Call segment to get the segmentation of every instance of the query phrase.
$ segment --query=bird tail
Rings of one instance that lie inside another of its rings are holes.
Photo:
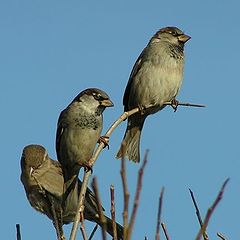
[[[133,116],[128,119],[128,123],[126,131],[123,139],[122,144],[116,156],[118,158],[126,157],[130,160],[134,161],[135,162],[140,162],[140,143],[141,131],[143,127],[144,123],[146,117],[142,116],[138,114]]]

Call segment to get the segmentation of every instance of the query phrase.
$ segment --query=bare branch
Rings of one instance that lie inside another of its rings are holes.
[[[190,188],[189,189],[190,193],[194,206],[196,210],[196,214],[201,228],[202,228],[203,224],[199,208],[198,207],[197,203],[195,199],[194,194]],[[202,235],[203,235],[204,240],[208,240],[209,239],[207,234],[205,230]]]
[[[218,232],[217,235],[220,239],[225,240],[226,240],[225,236],[222,234]]]
[[[162,222],[161,224],[164,234],[166,238],[166,240],[170,240],[170,238],[165,224]]]
[[[106,232],[106,219],[104,214],[103,213],[103,212],[100,196],[98,188],[97,180],[96,177],[94,177],[92,182],[92,186],[94,193],[96,197],[98,209],[98,212],[100,216],[101,227],[102,231],[102,239],[105,240],[107,239]]]
[[[137,210],[139,205],[140,195],[142,188],[142,180],[145,167],[147,163],[147,159],[148,153],[149,151],[147,150],[145,154],[144,160],[142,165],[138,172],[138,176],[137,187],[135,195],[133,208],[130,221],[128,230],[127,239],[130,240],[131,238],[132,233],[134,224],[135,222]]]
[[[124,230],[123,239],[127,239],[128,231],[128,215],[129,197],[130,196],[129,193],[127,184],[126,169],[126,161],[124,157],[125,147],[125,142],[123,142],[121,146],[122,156],[123,156],[121,160],[121,168],[120,172],[122,180],[123,189],[124,201],[123,219],[123,226]]]
[[[84,221],[84,216],[82,212],[81,213],[81,224],[80,229],[84,240],[88,240],[88,239],[85,226]]]
[[[202,236],[203,232],[205,232],[208,225],[210,219],[217,205],[218,205],[222,198],[224,193],[225,188],[229,180],[229,177],[223,184],[217,196],[217,197],[212,205],[208,210],[204,221],[202,226],[196,238],[196,240],[200,240],[201,238],[201,234]]]
[[[89,240],[93,240],[92,239],[98,227],[98,224],[96,224],[89,238]]]
[[[186,103],[180,102],[174,99],[174,101],[166,102],[165,101],[164,105],[168,105],[172,107],[176,113],[176,111],[178,106],[194,107],[205,107],[205,105],[196,104]]]
[[[21,235],[20,224],[16,224],[16,238],[17,240],[21,240]]]
[[[118,239],[117,236],[116,219],[115,221],[115,200],[114,191],[114,187],[112,184],[110,187],[111,204],[111,211],[110,209],[111,213],[112,220],[113,230],[113,240],[117,240]]]
[[[88,172],[84,172],[84,175],[82,184],[79,196],[79,200],[77,209],[72,228],[70,236],[70,240],[74,240],[76,239],[76,235],[79,223],[81,216],[84,210],[84,203],[85,195],[87,188],[88,183],[90,175],[91,175],[91,171],[86,171]]]
[[[160,233],[161,217],[162,207],[163,203],[164,187],[162,187],[159,199],[159,204],[158,208],[157,221],[156,234],[155,238],[156,240],[160,240]]]

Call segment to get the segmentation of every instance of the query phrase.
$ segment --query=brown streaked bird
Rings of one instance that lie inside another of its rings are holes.
[[[24,186],[27,197],[32,207],[38,211],[46,215],[51,219],[56,230],[58,239],[64,239],[63,231],[62,227],[63,223],[62,212],[62,204],[63,188],[64,180],[62,175],[62,171],[61,167],[59,163],[50,159],[47,152],[45,148],[39,145],[27,145],[23,150],[21,161],[21,181]]]
[[[176,27],[165,27],[156,32],[138,58],[132,70],[123,98],[124,111],[128,111],[139,106],[142,110],[138,113],[128,118],[127,127],[123,140],[125,146],[124,149],[124,156],[135,162],[140,162],[140,137],[144,122],[148,115],[156,113],[165,107],[164,103],[174,101],[182,84],[184,65],[184,45],[191,37],[185,34],[181,30]],[[117,154],[117,158],[121,158],[123,154],[121,148],[120,148]]]
[[[103,125],[103,112],[107,106],[112,108],[113,104],[108,95],[102,90],[95,88],[90,88],[79,93],[67,107],[60,114],[57,126],[56,141],[56,147],[57,157],[62,166],[65,180],[65,183],[69,186],[72,180],[78,175],[80,167],[88,167],[88,162],[91,158],[96,145],[100,137]]]
[[[82,184],[80,180],[76,181],[71,187],[67,193],[63,192],[64,181],[63,174],[60,163],[51,159],[43,146],[39,145],[28,145],[23,150],[21,161],[21,167],[22,171],[21,176],[21,180],[24,186],[27,197],[32,207],[38,211],[48,216],[52,220],[57,232],[58,239],[64,239],[62,225],[67,224],[74,221],[74,218],[77,210],[78,198]],[[99,217],[96,199],[92,191],[88,188],[86,193],[85,200],[84,217],[88,220],[96,223],[101,226],[102,224]],[[106,223],[108,233],[113,236],[112,220],[106,216],[107,224]],[[117,224],[118,239],[122,239],[123,230],[121,225]]]

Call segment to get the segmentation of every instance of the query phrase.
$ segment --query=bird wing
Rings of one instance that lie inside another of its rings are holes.
[[[129,97],[131,89],[131,86],[134,78],[137,74],[139,70],[141,67],[142,61],[142,57],[145,51],[145,48],[139,56],[135,63],[130,75],[125,91],[123,99],[124,111],[126,111],[131,110],[128,107]]]
[[[44,189],[52,195],[59,199],[62,198],[63,192],[64,181],[63,174],[61,169],[61,165],[57,162],[52,160],[50,160],[43,163],[40,168],[36,169],[33,174],[33,176],[39,186],[39,187]]]
[[[63,110],[60,115],[58,121],[57,127],[56,138],[56,147],[55,145],[56,149],[57,157],[58,161],[62,164],[62,160],[60,156],[60,146],[61,138],[63,134],[65,128],[63,122],[64,118],[65,119],[64,115],[65,117],[65,110]]]

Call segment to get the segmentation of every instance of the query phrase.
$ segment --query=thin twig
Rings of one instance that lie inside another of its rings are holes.
[[[16,238],[17,240],[21,240],[21,235],[20,224],[16,224]]]
[[[92,186],[94,193],[96,197],[98,209],[98,212],[100,216],[101,227],[102,231],[102,240],[106,240],[107,239],[106,232],[106,219],[104,213],[103,215],[103,211],[100,197],[97,181],[96,177],[94,177],[92,182]]]
[[[223,196],[225,188],[229,180],[229,177],[223,184],[215,200],[212,205],[208,210],[204,221],[202,226],[196,238],[196,240],[200,240],[201,238],[202,233],[205,232],[208,225],[210,219],[216,207],[219,203],[221,200]]]
[[[192,107],[205,107],[207,106],[199,104],[185,103],[181,102],[177,102],[177,106],[181,106]],[[168,105],[173,107],[173,102],[165,102],[164,105]]]
[[[225,236],[219,232],[218,231],[217,236],[223,240],[226,240]]]
[[[115,217],[115,200],[114,187],[112,184],[110,187],[111,204],[111,211],[110,209],[111,213],[112,220],[113,232],[113,240],[117,240],[118,239],[117,236],[116,220]]]
[[[123,227],[124,231],[123,235],[123,239],[127,240],[128,230],[128,213],[129,199],[130,195],[128,189],[127,183],[126,170],[126,160],[124,157],[125,147],[125,143],[124,141],[121,145],[122,156],[121,163],[121,168],[120,172],[122,180],[123,190],[124,201],[123,218]]]
[[[81,222],[80,229],[84,240],[88,240],[88,239],[85,226],[84,221],[84,216],[83,212],[79,213],[81,214]]]
[[[155,238],[156,240],[160,240],[160,231],[161,219],[162,207],[163,203],[164,187],[162,187],[159,199],[158,212],[157,217],[157,221],[156,234]]]
[[[88,172],[84,172],[84,175],[82,184],[79,196],[79,200],[77,209],[72,228],[70,236],[70,240],[74,240],[76,239],[76,235],[79,223],[81,217],[81,213],[83,213],[84,209],[84,203],[85,195],[87,188],[89,178],[91,174],[91,171],[86,171]]]
[[[96,224],[89,238],[89,240],[93,240],[92,239],[98,227],[98,224]]]
[[[161,225],[165,236],[167,240],[170,240],[170,238],[165,224],[162,222]]]
[[[189,187],[190,194],[195,208],[197,217],[201,228],[202,228],[203,224],[199,208],[198,207],[197,203],[195,199],[194,194],[190,188]],[[202,235],[203,235],[204,240],[208,240],[209,239],[207,234],[205,230]]]
[[[148,149],[145,154],[144,160],[142,165],[138,172],[138,178],[136,191],[135,195],[133,208],[132,212],[128,229],[127,239],[130,240],[133,231],[133,227],[135,222],[138,206],[139,206],[140,196],[142,188],[142,180],[145,167],[147,163],[148,151],[149,153]]]

